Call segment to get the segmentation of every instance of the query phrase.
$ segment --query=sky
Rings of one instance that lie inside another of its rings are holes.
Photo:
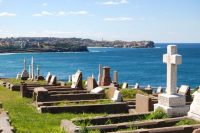
[[[185,42],[196,43],[200,42],[200,0],[0,0],[0,37],[73,37],[88,38],[96,40],[121,40],[130,41],[151,40],[155,42],[164,42],[168,43],[172,42],[177,43],[181,43]]]

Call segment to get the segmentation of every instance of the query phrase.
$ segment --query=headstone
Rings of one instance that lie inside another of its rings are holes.
[[[149,84],[145,89],[146,90],[152,90],[152,88]]]
[[[141,113],[143,113],[153,111],[153,103],[151,97],[140,94],[136,94],[136,112]]]
[[[23,80],[27,80],[29,77],[29,75],[26,68],[26,59],[24,59],[24,68],[21,74],[21,79]]]
[[[162,93],[163,93],[163,88],[160,86],[159,86],[156,91],[157,94]]]
[[[178,91],[178,94],[186,96],[186,101],[188,102],[192,100],[192,98],[190,92],[190,87],[186,85],[181,85],[181,86]]]
[[[134,89],[139,89],[140,88],[138,83],[136,83],[134,87]]]
[[[49,81],[49,85],[56,85],[57,83],[57,78],[54,74],[51,78],[50,83]]]
[[[99,68],[98,81],[98,85],[101,85],[101,81],[103,73],[103,69],[101,64],[100,63]]]
[[[47,101],[49,97],[48,98],[49,94],[48,96],[48,90],[43,87],[37,87],[35,88],[34,89],[33,96],[33,100],[37,102],[42,102]]]
[[[17,74],[16,78],[17,80],[21,79],[21,74]]]
[[[87,90],[90,91],[98,86],[96,81],[94,77],[92,76],[93,77],[88,77],[87,80]]]
[[[45,79],[47,83],[49,83],[51,79],[52,76],[50,72],[49,71]]]
[[[182,62],[182,56],[177,54],[177,50],[176,45],[168,45],[167,48],[167,54],[163,55],[163,62],[167,64],[167,81],[166,94],[159,94],[158,97],[158,104],[154,104],[154,110],[157,110],[155,109],[160,108],[164,110],[170,117],[182,116],[186,115],[189,110],[189,106],[186,105],[186,100],[185,96],[177,94],[176,90],[177,86],[177,65],[181,64]]]
[[[119,72],[115,71],[113,73],[113,82],[117,84],[118,84],[118,73]]]
[[[122,100],[122,96],[120,91],[119,90],[115,90],[114,93],[113,99],[112,97],[111,99],[112,101],[117,102],[121,102]]]
[[[100,87],[97,87],[93,89],[89,92],[95,94],[96,94],[104,92],[104,88]]]
[[[109,86],[111,82],[110,71],[110,67],[103,67],[103,75],[101,81],[101,86]]]
[[[37,69],[37,77],[41,76],[40,75],[40,69],[38,64]]]
[[[114,95],[115,90],[119,90],[118,89],[117,87],[112,87],[110,86],[108,90],[107,89],[106,94],[107,98],[111,99],[115,96]]]
[[[128,83],[126,82],[125,81],[122,85],[122,89],[127,89],[128,87]]]
[[[197,93],[195,93],[193,101],[191,105],[190,104],[190,109],[188,113],[188,116],[198,121],[200,121],[200,92],[197,91]]]
[[[79,69],[73,76],[72,74],[72,83],[71,88],[75,88],[73,89],[77,88],[82,89],[83,88],[82,83],[82,73]]]

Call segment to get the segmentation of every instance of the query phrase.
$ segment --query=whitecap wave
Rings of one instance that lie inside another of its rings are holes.
[[[0,55],[12,55],[17,53],[0,53]]]

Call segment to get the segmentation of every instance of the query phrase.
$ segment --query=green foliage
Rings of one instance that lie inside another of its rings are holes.
[[[11,78],[7,79],[0,79],[2,80],[10,83],[16,85],[20,85],[22,81],[23,82],[26,82],[28,84],[34,84],[43,85],[47,84],[45,80],[37,81],[25,80],[27,81],[22,80],[18,80],[14,78]]]
[[[176,122],[176,126],[187,125],[189,125],[200,124],[200,123],[192,119],[184,118],[186,119],[183,119],[177,123]]]
[[[67,82],[66,85],[66,87],[71,87],[72,83],[73,82]]]
[[[159,108],[157,109],[149,115],[147,115],[146,119],[148,120],[157,119],[161,119],[168,118],[168,115],[161,109]]]
[[[137,89],[121,89],[120,91],[122,95],[123,99],[135,99],[136,95],[136,94],[140,94],[147,95],[146,93],[141,90]]]
[[[11,120],[12,124],[16,130],[16,133],[61,133],[63,132],[60,127],[60,121],[64,119],[71,120],[69,119],[76,118],[85,118],[106,115],[104,114],[89,114],[85,113],[79,114],[68,113],[54,114],[44,113],[46,114],[40,114],[32,104],[32,100],[27,98],[21,98],[19,92],[14,92],[9,90],[2,87],[0,87],[0,100],[3,104],[4,105],[4,109],[9,112],[9,116]]]

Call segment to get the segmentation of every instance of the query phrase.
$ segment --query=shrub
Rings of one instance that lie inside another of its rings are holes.
[[[146,93],[141,90],[137,89],[121,89],[120,91],[122,95],[123,99],[134,99],[136,96],[136,94],[140,94],[147,95]]]
[[[176,126],[187,125],[191,125],[198,124],[200,123],[196,121],[191,119],[186,118],[184,119],[183,119],[177,123],[176,122]]]

